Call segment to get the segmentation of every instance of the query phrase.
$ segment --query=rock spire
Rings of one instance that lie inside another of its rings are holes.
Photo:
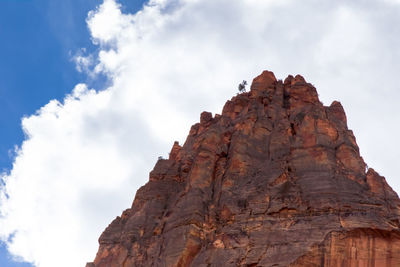
[[[329,106],[325,106],[319,101],[316,89],[300,75],[287,77],[284,82],[277,80],[272,72],[265,71],[253,80],[250,91],[239,94],[226,103],[221,115],[213,115],[205,111],[201,114],[200,123],[193,125],[185,143],[181,146],[175,141],[168,159],[160,159],[150,174],[149,182],[138,190],[131,208],[126,210],[109,225],[99,239],[100,247],[94,262],[86,265],[92,267],[171,266],[352,266],[400,266],[400,201],[397,195],[380,175],[373,169],[367,167],[360,154],[353,132],[347,128],[346,116],[341,104],[335,101]]]

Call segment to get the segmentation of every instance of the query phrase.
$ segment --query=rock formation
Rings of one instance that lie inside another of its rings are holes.
[[[160,159],[150,174],[149,182],[138,190],[131,208],[126,210],[109,225],[99,239],[100,247],[94,262],[86,265],[95,267],[166,266],[384,266],[400,266],[400,200],[382,176],[364,163],[352,131],[347,128],[346,115],[340,103],[335,101],[329,106],[323,106],[314,87],[299,75],[287,77],[284,82],[277,80],[272,72],[266,71],[255,78],[249,92],[239,94],[226,103],[221,114],[213,116],[206,111],[201,114],[200,123],[193,125],[183,147],[175,141],[168,159]]]

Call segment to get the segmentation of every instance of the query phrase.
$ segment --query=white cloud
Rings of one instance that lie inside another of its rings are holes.
[[[280,78],[299,73],[318,88],[322,100],[327,104],[336,99],[343,103],[347,112],[350,127],[354,129],[364,157],[368,164],[384,174],[396,190],[400,190],[395,160],[399,158],[397,133],[400,129],[396,105],[399,92],[396,78],[400,62],[398,30],[392,26],[399,24],[398,7],[377,1],[302,1],[152,0],[137,14],[122,14],[119,4],[111,0],[105,0],[99,8],[89,14],[88,24],[94,43],[100,46],[99,54],[86,58],[81,55],[76,61],[84,72],[106,74],[113,81],[110,88],[97,92],[80,83],[62,103],[51,101],[34,115],[23,119],[23,127],[27,138],[18,151],[12,170],[4,176],[5,184],[0,205],[0,234],[8,243],[11,252],[41,267],[54,266],[84,266],[84,262],[94,258],[99,235],[113,218],[130,205],[136,189],[146,181],[150,170],[159,155],[167,153],[174,140],[183,142],[191,124],[197,121],[200,112],[204,110],[219,112],[226,100],[236,93],[238,83],[245,79],[250,80],[264,69],[270,69]],[[91,65],[96,64],[93,70],[88,70]]]
[[[94,64],[92,55],[86,56],[84,56],[85,50],[86,49],[82,49],[83,50],[78,52],[73,58],[74,63],[75,61],[76,66],[76,70],[79,72],[84,72],[88,74],[93,77],[94,75],[95,77],[95,73],[91,73],[91,69],[90,69]]]

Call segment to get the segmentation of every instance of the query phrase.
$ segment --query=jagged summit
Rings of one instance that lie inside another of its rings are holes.
[[[168,159],[159,159],[150,175],[149,182],[138,190],[131,208],[126,210],[109,225],[99,239],[100,245],[95,261],[86,266],[259,266],[400,266],[400,201],[397,195],[380,175],[364,163],[352,131],[347,128],[346,115],[340,103],[335,101],[329,106],[325,106],[319,101],[316,89],[301,76],[289,76],[283,81],[277,80],[272,72],[265,71],[253,80],[250,91],[237,95],[225,104],[221,115],[212,116],[210,112],[202,112],[199,123],[192,126],[186,141],[182,147],[175,141]]]

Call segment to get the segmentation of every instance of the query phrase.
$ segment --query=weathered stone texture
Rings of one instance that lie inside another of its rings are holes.
[[[299,75],[286,78],[284,82],[277,80],[272,72],[265,71],[253,81],[250,91],[237,95],[225,104],[222,114],[212,117],[211,113],[203,112],[199,123],[193,125],[184,145],[174,144],[168,159],[160,159],[150,174],[149,182],[137,191],[133,205],[110,224],[99,239],[100,247],[92,267],[165,266],[384,266],[400,266],[399,198],[382,177],[372,169],[368,169],[361,156],[352,131],[347,128],[346,116],[340,103],[335,101],[329,106],[323,106],[314,87]]]

